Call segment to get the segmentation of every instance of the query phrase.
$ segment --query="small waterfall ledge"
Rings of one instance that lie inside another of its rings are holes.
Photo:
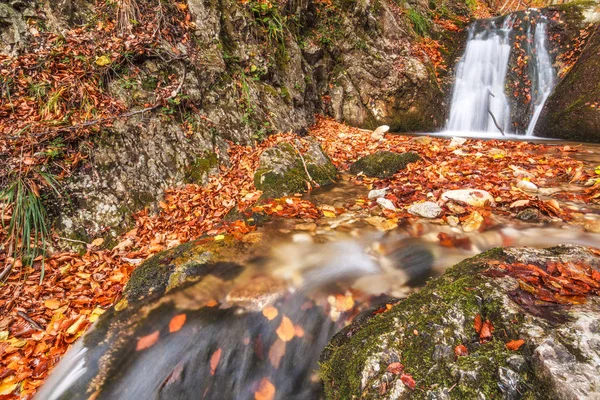
[[[469,34],[465,52],[457,67],[455,84],[453,88],[450,113],[446,129],[453,132],[477,132],[485,135],[506,134],[515,134],[532,136],[545,102],[552,92],[556,82],[556,75],[548,48],[547,29],[547,18],[539,10],[531,9],[525,12],[489,19],[475,21],[469,28]],[[511,105],[507,96],[508,89],[507,75],[510,71],[509,62],[516,47],[527,54],[522,59],[530,79],[524,79],[520,84],[529,86],[523,89],[528,92],[527,103],[518,105],[528,109],[529,122],[526,130],[515,129],[511,116]],[[526,36],[525,42],[518,40],[521,33]],[[526,43],[522,50],[519,43]]]

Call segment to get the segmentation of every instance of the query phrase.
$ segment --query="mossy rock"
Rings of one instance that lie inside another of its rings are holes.
[[[322,186],[334,183],[338,172],[335,167],[316,141],[311,141],[307,152],[303,155],[306,166],[306,171],[303,162],[295,148],[289,143],[281,143],[264,151],[261,156],[259,167],[255,173],[254,180],[256,188],[263,191],[267,197],[280,197],[304,192],[308,189],[308,184],[312,184],[311,180]]]
[[[560,246],[545,250],[521,248],[494,249],[450,268],[443,276],[432,281],[419,292],[398,303],[388,311],[366,319],[359,319],[336,335],[321,355],[321,373],[327,399],[414,399],[473,399],[516,398],[535,399],[558,398],[590,398],[600,393],[600,382],[593,373],[598,363],[588,346],[596,340],[597,333],[586,339],[575,332],[597,323],[577,327],[590,317],[589,312],[594,309],[594,319],[599,315],[597,297],[588,297],[589,305],[563,306],[548,303],[541,306],[536,301],[522,307],[513,301],[520,286],[515,279],[507,276],[500,277],[487,272],[495,262],[543,264],[548,261],[561,262],[582,262],[596,269],[600,268],[600,258],[582,246]],[[481,341],[473,325],[477,314],[485,321],[489,320],[495,329],[490,341]],[[394,362],[402,363],[405,373],[412,376],[416,383],[416,390],[411,390],[402,381],[401,376],[385,371]],[[516,351],[508,350],[506,342],[523,339],[526,343]],[[466,347],[468,354],[458,357],[454,351],[459,344]]]
[[[390,177],[399,171],[406,168],[408,164],[421,160],[421,157],[417,154],[413,152],[397,153],[386,151],[380,151],[361,158],[354,163],[350,168],[350,173],[357,174],[362,173],[369,177],[386,178]]]

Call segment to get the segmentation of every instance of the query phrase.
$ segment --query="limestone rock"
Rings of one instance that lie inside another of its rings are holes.
[[[443,210],[439,206],[436,202],[423,202],[421,203],[417,203],[413,204],[407,208],[407,211],[412,214],[425,218],[436,218],[440,216]]]
[[[376,140],[382,140],[387,132],[390,130],[390,127],[386,125],[382,125],[375,129],[371,135],[371,139]]]
[[[529,181],[525,180],[522,180],[517,183],[517,188],[521,189],[521,190],[533,192],[537,191],[538,189],[537,185]]]
[[[368,199],[376,199],[385,196],[388,190],[388,188],[382,188],[384,189],[372,190],[370,191],[368,195]]]
[[[383,209],[385,210],[396,211],[396,207],[394,206],[393,202],[385,198],[378,198],[377,200],[377,204]]]
[[[460,204],[464,204],[476,207],[482,207],[486,205],[495,206],[495,201],[492,195],[488,192],[483,190],[475,189],[462,189],[456,190],[448,191],[442,194],[442,200],[446,201],[451,200],[456,202]]]
[[[390,177],[400,170],[405,168],[410,163],[416,162],[421,159],[419,155],[413,152],[401,153],[397,153],[386,151],[380,151],[361,158],[354,163],[350,168],[350,172],[354,174],[364,173],[367,176],[371,177],[386,178]]]
[[[519,286],[516,278],[498,272],[494,265],[519,263],[536,265],[545,268],[548,263],[583,263],[595,271],[600,271],[600,257],[585,247],[568,245],[548,249],[516,248],[495,249],[451,267],[442,277],[429,282],[420,292],[413,294],[384,313],[357,319],[333,338],[321,356],[321,378],[325,384],[326,399],[370,398],[385,399],[397,398],[393,388],[401,380],[399,376],[386,376],[386,369],[393,361],[388,354],[398,354],[405,373],[413,376],[422,397],[431,399],[450,398],[442,394],[450,392],[452,398],[515,398],[592,399],[600,397],[600,377],[597,372],[600,368],[600,331],[598,323],[600,316],[600,298],[591,294],[585,297],[585,304],[542,303]],[[475,329],[477,316],[484,325],[487,320],[494,329],[484,341]],[[456,357],[451,351],[459,345],[466,346],[468,354]],[[517,349],[505,346],[512,340],[523,340],[524,344]]]
[[[335,167],[316,141],[312,140],[309,149],[303,157],[310,177],[307,176],[302,160],[295,147],[288,143],[281,143],[264,151],[260,157],[260,164],[254,176],[254,180],[256,188],[263,191],[267,196],[276,197],[301,193],[307,190],[307,183],[312,179],[322,186],[335,182],[337,172]]]

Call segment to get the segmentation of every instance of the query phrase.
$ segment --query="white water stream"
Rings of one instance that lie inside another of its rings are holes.
[[[502,19],[481,20],[475,22],[470,28],[466,50],[458,66],[453,91],[450,114],[446,130],[459,133],[474,132],[481,136],[524,132],[512,132],[511,110],[505,87],[509,61],[513,47],[513,26],[516,22],[516,15],[510,15]],[[545,102],[554,88],[555,74],[547,47],[546,18],[540,15],[533,34],[527,33],[533,56],[534,67],[531,92],[535,107],[526,134],[531,137]]]

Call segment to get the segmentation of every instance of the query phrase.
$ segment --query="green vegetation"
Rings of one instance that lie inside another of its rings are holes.
[[[271,45],[276,45],[278,56],[285,57],[287,56],[286,42],[286,34],[285,29],[286,18],[281,15],[278,8],[277,3],[273,4],[269,2],[250,2],[250,8],[255,18],[256,23],[261,27],[266,34]]]
[[[24,263],[32,263],[34,259],[45,253],[46,245],[50,235],[47,220],[47,214],[40,194],[41,190],[35,182],[44,182],[54,193],[59,194],[58,183],[52,174],[38,170],[34,170],[32,175],[36,175],[36,179],[21,173],[9,175],[10,180],[8,184],[0,193],[0,201],[2,205],[2,211],[1,220],[8,236],[8,253],[12,255],[15,260],[22,259]],[[44,279],[44,265],[42,260],[42,269],[40,281]],[[10,215],[8,226],[3,221]]]
[[[414,9],[410,9],[408,12],[408,17],[410,20],[416,33],[421,36],[426,36],[430,28],[430,21],[418,11]]]

